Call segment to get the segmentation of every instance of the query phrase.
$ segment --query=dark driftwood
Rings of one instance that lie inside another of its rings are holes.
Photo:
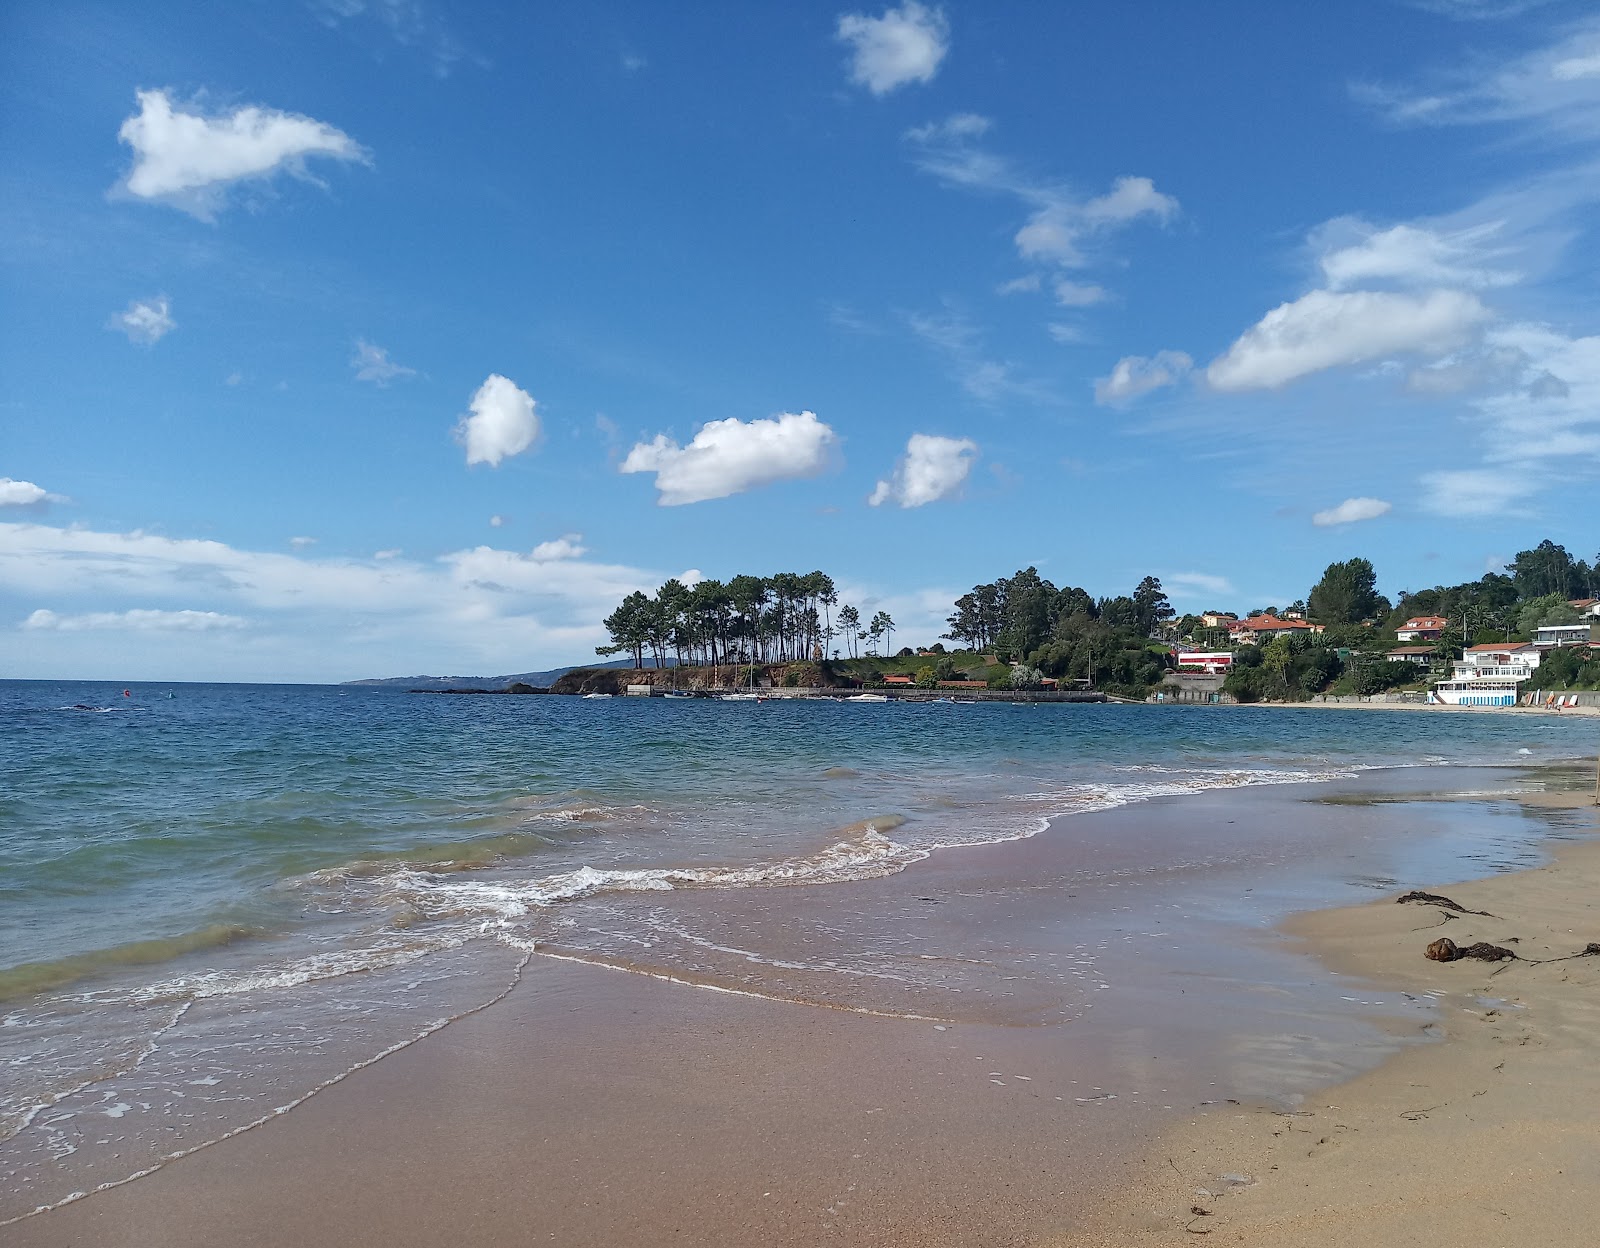
[[[1480,915],[1487,917],[1496,917],[1485,911],[1468,909],[1448,897],[1417,890],[1413,890],[1402,895],[1396,899],[1398,903],[1414,903],[1434,905],[1456,913]]]

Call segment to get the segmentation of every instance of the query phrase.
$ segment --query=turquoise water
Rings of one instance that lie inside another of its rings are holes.
[[[781,886],[828,886],[892,875],[944,848],[1030,837],[1055,818],[1205,790],[1344,778],[1372,767],[1529,763],[1594,755],[1600,724],[1549,717],[1090,705],[978,705],[422,696],[359,687],[142,686],[0,681],[0,1069],[0,1185],[28,1208],[122,1177],[249,1122],[500,993],[540,948],[577,949],[620,965],[638,949],[675,974],[722,975],[712,921]],[[906,983],[905,971],[843,948],[825,966],[858,982]],[[1184,865],[1249,859],[1221,830],[1182,851]],[[1161,867],[1166,847],[1139,850]]]

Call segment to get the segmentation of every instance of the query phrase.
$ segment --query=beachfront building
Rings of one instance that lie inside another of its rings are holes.
[[[1541,649],[1549,649],[1558,647],[1600,645],[1600,623],[1591,623],[1586,621],[1575,624],[1542,626],[1535,631],[1533,645]]]
[[[1176,666],[1179,671],[1196,671],[1214,675],[1226,675],[1232,668],[1234,661],[1234,653],[1225,651],[1177,651],[1174,656]]]
[[[1324,625],[1309,623],[1303,620],[1293,620],[1266,613],[1261,613],[1230,625],[1230,639],[1236,644],[1264,644],[1280,636],[1306,636],[1324,631]]]
[[[1437,683],[1430,695],[1430,701],[1440,704],[1464,706],[1510,706],[1516,704],[1518,684],[1531,678],[1541,659],[1540,651],[1530,643],[1491,643],[1466,648],[1461,659],[1454,661],[1451,676]]]
[[[1403,642],[1410,642],[1426,640],[1439,640],[1448,624],[1443,617],[1425,616],[1408,619],[1396,632],[1397,639]]]

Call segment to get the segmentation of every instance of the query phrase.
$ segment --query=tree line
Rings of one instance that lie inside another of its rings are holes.
[[[886,637],[891,643],[896,626],[888,612],[878,611],[864,624],[858,609],[847,604],[832,614],[840,599],[833,579],[820,571],[761,576],[738,574],[726,582],[706,578],[690,586],[675,578],[664,583],[653,596],[636,590],[603,620],[612,642],[596,648],[599,655],[631,654],[636,667],[644,667],[647,654],[655,667],[665,666],[669,657],[679,664],[783,663],[827,657],[836,638],[855,654],[864,645],[873,653]]]
[[[1438,654],[1442,659],[1466,645],[1530,635],[1540,625],[1571,622],[1579,617],[1567,600],[1600,596],[1600,555],[1588,563],[1547,539],[1519,554],[1502,570],[1459,585],[1401,591],[1394,602],[1379,593],[1373,563],[1360,557],[1330,564],[1304,599],[1282,609],[1323,626],[1323,632],[1257,647],[1241,646],[1233,684],[1244,698],[1307,696],[1343,679],[1357,693],[1419,678],[1420,670],[1408,664],[1340,659],[1339,648],[1377,656],[1408,617],[1436,615],[1448,621]],[[1041,675],[1141,697],[1172,669],[1164,644],[1182,642],[1208,647],[1229,647],[1226,629],[1205,629],[1197,616],[1178,617],[1157,576],[1144,576],[1128,594],[1098,598],[1079,586],[1057,586],[1031,567],[973,588],[955,600],[943,639]],[[601,655],[630,654],[636,666],[678,664],[786,663],[892,651],[896,624],[884,610],[865,620],[856,606],[841,605],[833,578],[818,571],[702,580],[692,586],[670,579],[654,595],[631,593],[604,622],[612,641],[596,650]],[[1280,613],[1273,605],[1250,613]]]

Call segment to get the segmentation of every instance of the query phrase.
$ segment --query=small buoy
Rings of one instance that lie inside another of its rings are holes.
[[[123,697],[131,697],[132,695],[130,690],[123,690]]]

